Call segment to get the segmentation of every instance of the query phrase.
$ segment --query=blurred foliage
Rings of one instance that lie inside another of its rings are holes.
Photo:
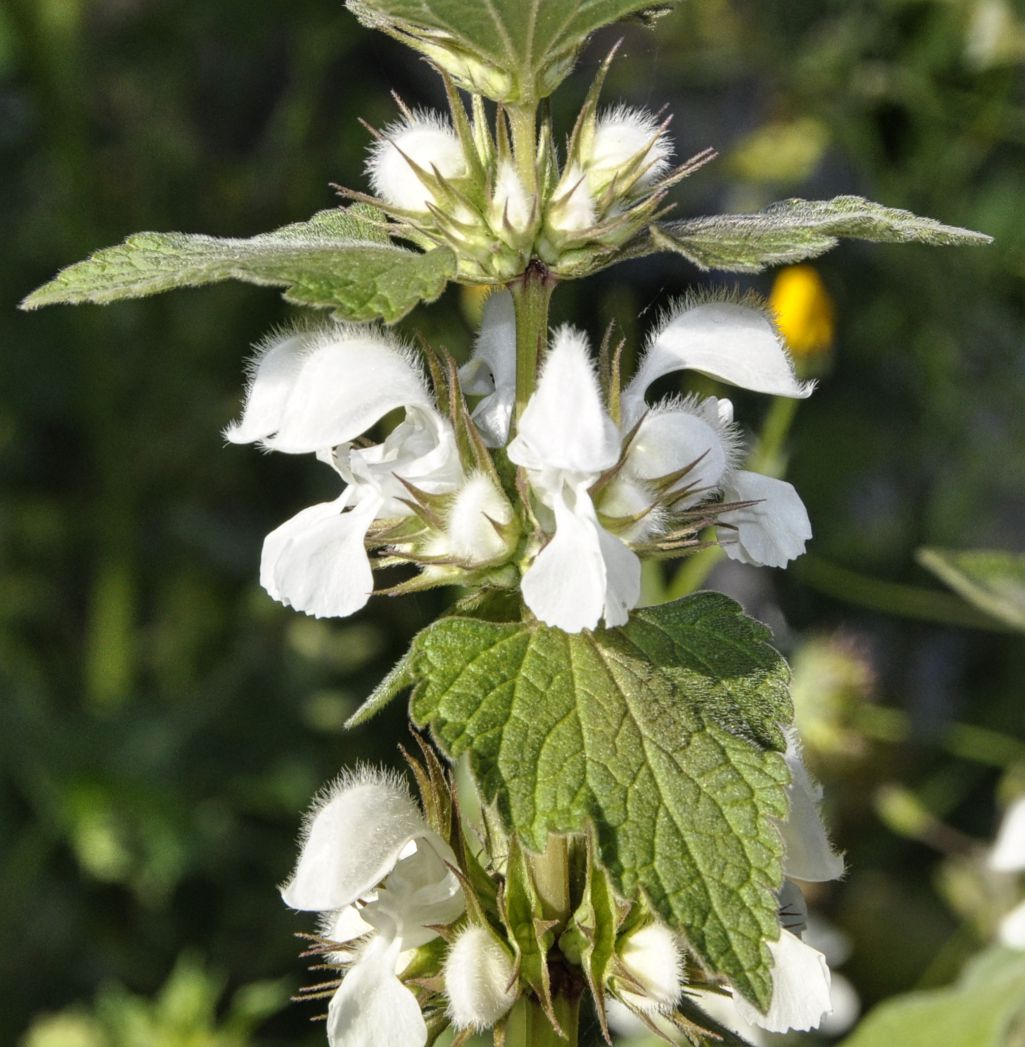
[[[179,983],[199,1001],[169,1043],[224,1044],[250,1028],[233,1024],[243,985],[303,977],[292,932],[309,927],[282,907],[273,888],[290,870],[298,815],[321,782],[355,759],[393,760],[402,709],[347,737],[339,726],[440,603],[430,596],[374,603],[356,622],[314,622],[272,604],[255,582],[262,535],[331,488],[331,475],[315,463],[224,447],[218,433],[237,411],[245,347],[290,313],[273,290],[230,285],[123,305],[15,314],[14,303],[63,265],[140,228],[245,236],[304,218],[334,202],[329,182],[359,185],[366,140],[357,115],[380,127],[393,117],[392,87],[411,104],[440,104],[438,84],[425,64],[365,30],[329,0],[257,5],[240,0],[9,0],[0,10],[0,165],[3,169],[0,340],[0,928],[0,1042],[17,1042],[33,1020],[68,1023],[62,1046],[159,1027]],[[846,245],[815,265],[836,325],[818,393],[778,425],[790,438],[775,451],[807,502],[817,531],[812,556],[786,575],[719,565],[711,578],[771,624],[797,667],[800,714],[850,877],[812,898],[852,942],[845,971],[867,1005],[904,990],[949,984],[991,931],[970,904],[947,905],[950,862],[993,830],[993,790],[1003,772],[1023,763],[1020,637],[992,631],[913,561],[919,546],[1023,551],[1025,507],[1025,231],[1019,206],[1025,167],[1025,14],[1009,0],[692,0],[651,33],[630,28],[607,97],[673,111],[680,155],[714,144],[723,158],[681,186],[679,215],[758,209],[778,197],[855,193],[996,236],[988,250]],[[555,322],[571,318],[597,338],[613,319],[634,348],[667,296],[684,292],[698,276],[673,257],[637,261],[556,296]],[[455,291],[401,325],[465,354],[475,302]],[[322,1031],[301,1008],[253,1010],[258,1043],[321,1043]],[[563,128],[617,31],[599,34],[553,105]],[[909,798],[925,822],[892,817],[895,796]],[[772,275],[742,283],[768,294]]]
[[[76,1008],[37,1019],[24,1040],[25,1047],[242,1047],[249,1042],[253,1032],[267,1017],[281,1010],[288,1000],[289,990],[282,982],[261,982],[244,986],[233,995],[222,1019],[217,1019],[217,1005],[223,989],[223,979],[207,972],[187,953],[178,961],[167,982],[152,1000],[135,996],[119,984],[103,986],[97,996],[92,1013]]]

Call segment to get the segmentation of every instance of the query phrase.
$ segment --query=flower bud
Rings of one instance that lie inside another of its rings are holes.
[[[637,1010],[651,1014],[666,1012],[675,1006],[682,992],[682,957],[676,936],[663,924],[651,923],[628,936],[619,948],[619,957],[626,972],[633,981],[643,989],[643,993],[629,990],[619,992],[622,998]]]
[[[485,927],[470,926],[459,935],[449,951],[444,968],[445,989],[449,1002],[448,1014],[456,1028],[483,1030],[491,1027],[511,1008],[518,995],[514,981],[513,961],[504,948]]]
[[[583,169],[574,163],[567,168],[555,190],[546,215],[547,224],[553,230],[559,233],[580,233],[592,228],[597,222],[595,203],[588,185],[588,180]]]
[[[673,150],[672,143],[667,134],[662,130],[656,117],[648,111],[618,106],[599,117],[588,148],[582,157],[589,188],[596,197],[615,181],[619,183],[619,192],[624,195],[649,187],[667,170]]]
[[[499,559],[511,552],[511,545],[516,536],[511,533],[513,529],[513,513],[508,501],[487,476],[478,473],[469,479],[456,495],[447,519],[446,543],[453,555],[471,565],[485,564]]]
[[[491,208],[490,223],[497,231],[509,234],[521,234],[528,232],[533,216],[533,205],[512,163],[507,160],[501,163],[497,170]]]
[[[375,193],[390,205],[414,212],[427,212],[429,203],[437,203],[432,183],[439,176],[444,179],[457,179],[467,177],[467,167],[461,144],[450,124],[438,114],[422,111],[406,117],[386,129],[383,137],[374,143],[367,164],[367,172]]]

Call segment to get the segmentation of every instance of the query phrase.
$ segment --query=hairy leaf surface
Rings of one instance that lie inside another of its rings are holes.
[[[203,235],[143,232],[133,235],[119,245],[98,251],[84,261],[71,266],[23,300],[25,310],[58,303],[108,303],[123,299],[143,297],[180,287],[197,286],[230,279],[285,288],[284,297],[293,304],[333,309],[339,318],[359,322],[380,319],[394,323],[420,302],[437,299],[455,270],[455,255],[445,247],[423,254],[395,245],[373,220],[379,212],[361,206],[320,212],[308,221],[246,239],[216,238]]]
[[[672,251],[683,255],[700,269],[756,273],[770,266],[793,263],[821,255],[837,245],[841,237],[879,242],[921,243],[942,246],[990,243],[992,238],[978,232],[951,226],[901,210],[892,209],[852,195],[825,201],[792,199],[776,203],[760,213],[703,217],[652,226],[650,241],[627,252],[630,257],[660,251]]]
[[[785,663],[769,645],[764,627],[745,618],[736,603],[719,594],[702,593],[671,605],[638,611],[624,628],[572,635],[535,623],[497,623],[465,618],[443,619],[420,634],[413,646],[413,719],[429,727],[452,759],[466,752],[483,791],[529,848],[543,849],[548,834],[596,827],[602,863],[624,897],[644,896],[669,924],[681,930],[708,966],[728,976],[743,994],[765,1008],[771,996],[770,958],[765,942],[778,936],[776,888],[781,880],[781,843],[773,821],[786,815],[784,788],[787,779],[779,725],[792,719]]]
[[[514,0],[485,0],[469,4],[462,0],[347,0],[347,5],[364,24],[390,32],[410,45],[426,52],[459,77],[464,62],[445,60],[449,56],[465,56],[465,63],[480,63],[487,68],[475,74],[467,69],[461,78],[476,76],[478,89],[485,90],[490,82],[489,97],[508,102],[533,102],[551,92],[569,71],[581,43],[596,29],[631,15],[668,8],[679,0]]]

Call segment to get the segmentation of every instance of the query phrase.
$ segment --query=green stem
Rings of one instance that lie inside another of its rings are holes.
[[[1020,763],[1025,764],[1025,743],[1004,733],[976,725],[954,722],[947,725],[935,742],[939,747],[956,758],[999,768],[1007,768]],[[912,733],[910,718],[901,710],[873,705],[859,706],[853,725],[863,734],[877,741],[896,744],[906,741]]]
[[[516,321],[516,419],[521,416],[536,385],[539,359],[542,349],[546,342],[548,330],[548,309],[555,282],[543,268],[533,265],[510,287],[513,297]]]
[[[537,113],[536,106],[512,107],[507,110],[512,133],[512,144],[517,173],[528,197],[534,196],[538,193],[537,172]]]
[[[806,555],[795,565],[800,580],[814,589],[847,603],[896,616],[966,628],[975,628],[998,632],[1012,632],[1013,628],[966,604],[959,598],[945,592],[881,580],[845,568],[813,555]]]
[[[784,475],[786,466],[784,448],[797,411],[799,400],[786,397],[774,397],[765,418],[759,440],[746,465],[747,469],[778,478]]]

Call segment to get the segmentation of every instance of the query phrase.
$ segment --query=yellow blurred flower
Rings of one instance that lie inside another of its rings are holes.
[[[820,356],[832,347],[834,335],[834,309],[833,302],[819,273],[810,265],[788,266],[778,273],[769,297],[769,307],[775,314],[777,323],[795,358],[800,361]]]

